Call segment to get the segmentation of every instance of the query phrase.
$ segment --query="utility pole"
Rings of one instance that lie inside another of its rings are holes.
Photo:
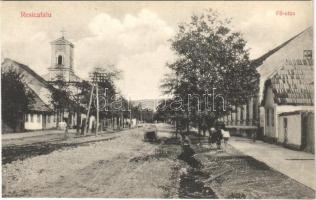
[[[99,95],[98,88],[98,84],[96,81],[96,102],[97,106],[96,104],[97,108],[97,111],[96,116],[97,114],[96,119],[96,135],[98,135],[99,127]]]
[[[105,82],[107,74],[102,72],[100,72],[96,71],[92,73],[91,72],[90,77],[92,81],[92,89],[89,104],[87,118],[89,117],[91,106],[93,93],[94,91],[94,87],[96,87],[96,131],[95,135],[98,135],[100,124],[100,114],[99,97],[99,83]],[[106,94],[106,91],[105,92]]]
[[[129,115],[130,121],[130,127],[129,128],[133,127],[132,126],[132,112],[131,109],[129,114],[130,116]]]
[[[85,129],[84,134],[85,136],[88,132],[89,117],[90,113],[91,106],[93,94],[94,88],[94,84],[92,84],[92,87],[90,96],[88,109],[86,118]]]

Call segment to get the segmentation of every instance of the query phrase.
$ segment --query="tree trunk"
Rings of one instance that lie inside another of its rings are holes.
[[[59,127],[60,115],[60,111],[61,110],[57,109],[57,114],[56,112],[57,115],[56,124],[57,130]]]
[[[77,108],[77,118],[76,122],[77,120],[76,129],[77,134],[79,134],[81,125],[80,122],[81,124],[81,119],[80,108]]]

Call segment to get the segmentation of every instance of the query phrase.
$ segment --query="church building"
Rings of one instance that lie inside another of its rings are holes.
[[[61,37],[51,42],[51,63],[48,69],[49,73],[42,77],[34,71],[28,66],[20,62],[7,58],[5,58],[1,64],[2,71],[6,71],[13,70],[19,73],[23,74],[23,78],[27,89],[33,93],[35,98],[31,100],[28,106],[28,113],[21,117],[21,122],[18,128],[16,127],[7,127],[6,131],[10,132],[14,130],[22,131],[27,130],[36,130],[56,128],[58,123],[69,117],[71,118],[69,126],[72,127],[76,126],[77,114],[76,112],[72,117],[67,111],[57,117],[57,112],[53,107],[51,98],[52,92],[56,88],[56,81],[64,81],[70,89],[76,92],[80,92],[72,85],[83,80],[74,74],[74,45],[63,37]],[[85,116],[81,113],[81,119]],[[5,125],[3,121],[2,119],[2,125]],[[56,121],[60,118],[59,122]]]
[[[61,37],[51,42],[51,65],[48,69],[49,71],[50,72],[43,77],[49,82],[61,81],[68,82],[77,82],[82,80],[79,77],[75,75],[74,70],[74,60],[73,62],[74,56],[74,45],[63,37]]]

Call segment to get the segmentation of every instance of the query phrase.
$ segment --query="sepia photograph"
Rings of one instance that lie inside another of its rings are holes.
[[[314,92],[314,57],[313,2],[303,1],[1,1],[0,15],[1,23],[0,35],[1,67],[1,148],[2,198],[113,198],[180,199],[316,199]]]

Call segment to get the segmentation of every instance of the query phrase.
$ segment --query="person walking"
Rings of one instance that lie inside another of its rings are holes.
[[[222,132],[225,148],[227,145],[227,143],[230,137],[230,134],[228,130],[224,127],[222,130]]]
[[[216,143],[215,135],[217,134],[215,134],[216,130],[214,127],[211,127],[209,131],[209,134],[208,141],[211,145],[211,147],[213,143]]]
[[[218,127],[220,126],[216,126],[215,131],[216,129],[215,134],[215,136],[214,137],[216,141],[217,148],[218,150],[221,149],[221,141],[223,138],[222,132],[220,128]]]

